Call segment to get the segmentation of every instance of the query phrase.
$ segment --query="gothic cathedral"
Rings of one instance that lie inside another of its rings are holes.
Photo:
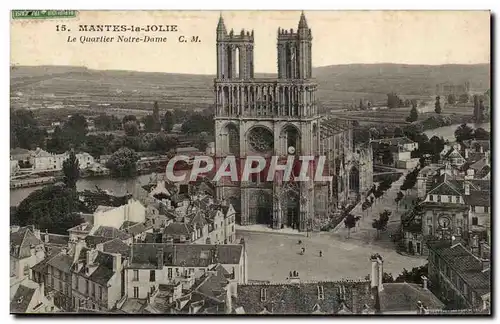
[[[360,154],[365,156],[365,150],[354,151],[351,121],[323,118],[318,114],[317,84],[312,77],[312,33],[302,12],[297,31],[278,29],[277,46],[278,79],[254,78],[254,32],[243,30],[239,33],[227,32],[222,15],[217,26],[217,75],[214,82],[215,100],[215,162],[219,165],[226,156],[234,156],[238,159],[258,155],[269,160],[271,156],[276,156],[285,161],[290,156],[326,156],[326,172],[333,177],[333,181],[313,181],[291,182],[278,179],[266,182],[266,174],[256,175],[245,182],[233,182],[227,177],[217,183],[217,198],[228,200],[235,208],[241,225],[266,224],[276,229],[288,227],[302,231],[313,230],[339,208],[351,199],[359,199],[360,194],[371,186],[371,180],[365,180],[368,167],[367,163],[360,163]]]

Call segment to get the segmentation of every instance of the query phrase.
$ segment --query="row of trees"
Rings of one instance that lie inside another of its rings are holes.
[[[79,213],[93,213],[98,206],[102,205],[118,207],[126,203],[128,197],[116,197],[108,195],[103,190],[78,192],[76,184],[80,176],[80,169],[78,160],[74,151],[71,151],[69,156],[63,163],[63,183],[46,186],[33,192],[16,207],[11,208],[10,224],[20,226],[33,225],[43,231],[48,230],[50,233],[66,235],[69,228],[80,225],[83,221]]]
[[[475,129],[475,130],[464,123],[465,124],[462,124],[456,129],[454,134],[457,142],[461,143],[465,141],[473,139],[478,140],[490,140],[490,133],[482,128],[479,128]]]

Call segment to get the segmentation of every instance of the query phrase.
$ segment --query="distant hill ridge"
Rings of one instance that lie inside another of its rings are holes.
[[[433,96],[438,83],[462,84],[467,81],[471,83],[471,88],[476,91],[485,91],[490,88],[490,64],[411,65],[403,64],[382,63],[380,64],[351,64],[317,67],[313,69],[313,74],[319,85],[318,96],[320,101],[324,106],[336,108],[361,99],[379,102],[386,100],[386,94],[392,91],[404,96]],[[179,74],[151,72],[109,70],[94,70],[79,66],[11,66],[11,91],[24,91],[28,89],[37,93],[61,93],[61,88],[66,93],[76,92],[87,95],[92,95],[99,83],[112,91],[111,96],[124,95],[135,90],[140,91],[145,100],[152,100],[160,94],[163,99],[170,98],[174,100],[191,101],[201,103],[213,103],[213,75]],[[263,74],[257,73],[257,77],[275,77],[277,74],[267,73]]]

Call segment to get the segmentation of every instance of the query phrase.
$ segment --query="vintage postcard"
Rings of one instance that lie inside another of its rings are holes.
[[[490,11],[130,11],[12,10],[11,15],[10,110],[10,313],[49,313],[245,315],[422,315],[491,314],[491,178]]]

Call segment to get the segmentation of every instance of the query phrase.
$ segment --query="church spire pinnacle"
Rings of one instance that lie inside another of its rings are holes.
[[[219,20],[218,23],[217,27],[217,31],[224,31],[225,33],[226,29],[224,22],[223,15],[222,17],[222,12],[220,12]]]
[[[301,13],[301,14],[298,27],[299,29],[303,28],[307,29],[308,27],[306,19],[304,12],[303,10]]]

